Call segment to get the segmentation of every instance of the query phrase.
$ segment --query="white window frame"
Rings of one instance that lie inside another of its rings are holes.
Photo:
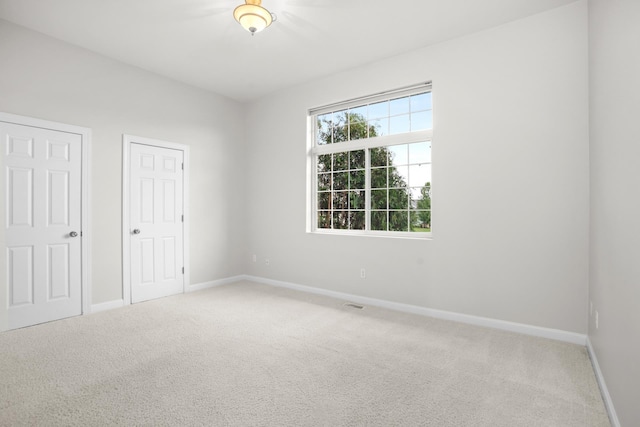
[[[423,142],[429,142],[433,145],[433,128],[425,130],[380,136],[337,143],[320,145],[316,144],[316,137],[318,132],[317,121],[317,116],[333,111],[402,97],[427,92],[433,93],[431,82],[427,82],[422,84],[347,101],[309,110],[307,127],[308,131],[307,170],[308,189],[307,194],[307,232],[319,234],[338,235],[373,236],[398,238],[433,239],[433,231],[425,232],[371,230],[371,176],[370,149],[374,148]],[[317,160],[319,155],[352,151],[364,149],[365,153],[365,230],[328,229],[318,228],[318,181]],[[433,215],[433,190],[431,196],[431,211]],[[430,182],[433,189],[433,175]],[[431,152],[432,162],[433,166],[433,154]]]

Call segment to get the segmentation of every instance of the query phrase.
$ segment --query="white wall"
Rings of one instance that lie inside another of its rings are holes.
[[[385,60],[268,96],[250,105],[248,116],[248,245],[244,260],[248,274],[341,292],[586,334],[588,266],[588,137],[587,4],[578,2],[524,20]],[[306,166],[306,112],[309,108],[428,80],[433,80],[434,113],[433,170],[433,237],[432,241],[305,234]],[[319,60],[328,60],[331,48],[319,53]],[[360,267],[367,268],[367,279],[359,279]],[[251,254],[258,254],[259,263],[251,262]]]
[[[92,288],[93,304],[122,298],[121,235],[122,137],[124,133],[182,143],[190,146],[191,162],[190,180],[191,184],[191,248],[191,282],[199,283],[241,274],[240,250],[242,246],[243,225],[236,213],[242,206],[243,173],[239,167],[244,143],[240,104],[235,102],[135,68],[0,20],[0,111],[92,128],[92,180],[91,184],[93,245]],[[3,280],[0,291],[4,298],[6,286]]]
[[[640,146],[636,124],[640,104],[640,26],[640,3],[630,0],[589,0],[589,25],[587,29],[587,2],[583,1],[467,37],[432,46],[283,91],[250,104],[246,121],[242,121],[243,105],[122,64],[0,20],[0,111],[84,126],[93,129],[93,229],[93,303],[121,299],[121,134],[126,133],[190,144],[191,150],[191,277],[194,284],[244,273],[359,295],[581,333],[588,331],[622,425],[640,425],[635,393],[640,377],[640,311],[636,308],[640,297],[640,247],[634,239],[640,234],[640,198],[638,194]],[[434,239],[429,241],[305,234],[306,194],[306,112],[308,108],[427,80],[434,81],[435,123],[434,154]],[[0,284],[0,307],[5,308],[6,288]],[[6,326],[6,313],[0,312],[0,331]],[[359,279],[360,267],[367,268],[367,279]],[[588,315],[588,297],[593,302],[594,314]],[[595,311],[599,312],[599,328],[595,329]],[[258,254],[258,264],[251,263],[251,254]]]
[[[638,240],[640,232],[640,134],[638,125],[640,114],[640,3],[634,0],[590,0],[590,102],[591,188],[590,263],[591,267],[590,296],[594,310],[589,322],[589,336],[622,426],[640,426],[640,409],[638,405],[640,377],[640,247]],[[595,327],[595,310],[599,316],[599,328]]]

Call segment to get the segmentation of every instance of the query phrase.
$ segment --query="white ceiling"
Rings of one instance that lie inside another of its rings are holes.
[[[0,0],[0,17],[56,38],[165,76],[238,100],[249,100],[283,88],[418,48],[492,27],[570,3],[574,0],[263,0],[263,6],[277,15],[278,19],[271,27],[253,37],[236,23],[232,16],[233,9],[245,0]]]

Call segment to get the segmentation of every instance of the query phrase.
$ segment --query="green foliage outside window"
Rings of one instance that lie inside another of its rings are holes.
[[[365,196],[365,150],[361,149],[317,156],[318,210],[317,226],[321,229],[337,229],[364,230],[366,225]],[[370,148],[371,230],[390,231],[431,231],[431,182],[426,182],[420,192],[420,198],[412,201],[411,192],[405,179],[394,164],[393,153],[386,147]],[[317,127],[318,131],[317,140],[318,145],[333,144],[379,136],[376,124],[368,124],[364,115],[354,112],[343,111],[318,117]]]

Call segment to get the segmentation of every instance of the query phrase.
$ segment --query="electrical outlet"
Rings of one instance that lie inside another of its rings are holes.
[[[265,265],[268,266],[270,265],[270,261],[267,257],[267,259],[265,259]]]
[[[366,277],[366,272],[365,268],[361,268],[360,273],[360,277],[361,279],[365,279]]]
[[[252,258],[253,263],[256,263],[257,261],[257,257],[255,253],[254,255],[253,253]]]
[[[595,312],[595,324],[597,330],[599,327],[599,315],[597,309]]]

